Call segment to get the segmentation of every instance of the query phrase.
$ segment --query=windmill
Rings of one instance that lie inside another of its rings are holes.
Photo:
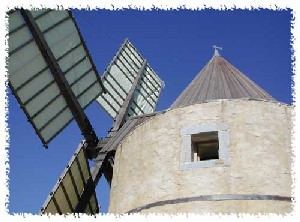
[[[47,9],[30,11],[22,9],[17,9],[9,12],[9,57],[8,61],[9,79],[9,86],[32,126],[45,147],[74,119],[83,134],[84,141],[80,142],[65,170],[61,175],[41,210],[41,214],[50,213],[57,213],[61,214],[82,212],[92,214],[98,213],[99,211],[95,188],[101,176],[105,176],[109,183],[111,182],[114,155],[116,146],[111,146],[119,141],[111,139],[120,132],[120,128],[125,125],[130,117],[150,114],[154,112],[158,98],[163,87],[163,83],[147,62],[130,42],[127,38],[100,79],[100,77],[74,19],[70,11],[58,11]],[[100,141],[83,110],[96,100],[114,121],[113,126],[106,137]],[[87,159],[94,160],[94,166],[90,169]]]

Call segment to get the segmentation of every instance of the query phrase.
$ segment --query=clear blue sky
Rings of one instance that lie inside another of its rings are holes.
[[[115,11],[98,10],[90,11],[81,11],[75,10],[73,14],[78,24],[90,52],[100,74],[102,74],[112,58],[127,37],[150,64],[165,83],[165,87],[159,100],[157,110],[167,109],[177,97],[200,71],[213,55],[213,44],[223,47],[222,56],[279,101],[287,104],[292,104],[291,89],[292,70],[291,65],[291,36],[290,32],[291,16],[291,11],[279,11],[261,10],[247,11],[243,10],[223,11],[210,10],[194,11],[183,10],[175,11],[135,11],[131,10]],[[71,123],[60,135],[49,144],[49,149],[45,150],[10,91],[9,92],[9,111],[10,145],[9,149],[10,167],[9,182],[10,190],[9,209],[10,213],[37,213],[80,142],[83,138],[75,122]],[[91,106],[85,110],[99,138],[104,137],[113,122],[110,118],[95,101]],[[101,180],[97,189],[98,199],[104,212],[108,211],[109,191],[105,180]]]

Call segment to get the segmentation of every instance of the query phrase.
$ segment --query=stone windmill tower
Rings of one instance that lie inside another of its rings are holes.
[[[128,120],[111,141],[119,141],[109,147],[116,150],[111,188],[110,213],[138,212],[143,213],[183,213],[187,212],[198,213],[285,213],[290,212],[292,207],[291,200],[291,106],[278,102],[223,58],[219,54],[215,46],[215,55],[176,100],[168,110],[151,114],[134,117]]]

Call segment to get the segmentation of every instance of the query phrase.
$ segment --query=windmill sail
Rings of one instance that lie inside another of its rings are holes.
[[[127,38],[106,70],[102,78],[103,83],[108,92],[107,94],[103,94],[98,97],[97,101],[112,118],[115,119],[126,102],[129,93],[139,72],[141,72],[141,76],[131,97],[131,100],[126,115],[125,113],[126,118],[137,115],[152,113],[155,109],[161,90],[164,84],[163,82],[153,70],[147,62],[145,66],[142,66],[145,60]]]
[[[9,48],[8,68],[9,74],[9,85],[40,139],[45,146],[68,125],[73,120],[74,116],[79,117],[76,120],[80,126],[82,131],[91,131],[91,127],[82,110],[84,109],[100,95],[104,89],[94,64],[88,53],[87,49],[71,13],[67,11],[58,11],[46,9],[33,11],[21,10],[10,11],[9,16],[9,36],[8,40]]]
[[[76,213],[80,212],[81,213],[94,214],[99,212],[99,208],[97,199],[95,191],[95,186],[92,179],[89,166],[85,152],[84,143],[81,143],[78,147],[63,173],[62,174],[44,204],[41,210],[41,214],[61,214]]]

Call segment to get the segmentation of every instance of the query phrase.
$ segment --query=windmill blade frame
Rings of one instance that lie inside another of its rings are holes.
[[[101,94],[106,91],[102,83],[95,66],[90,56],[84,41],[70,11],[57,11],[48,9],[31,11],[22,9],[18,9],[9,12],[9,57],[8,61],[9,79],[9,85],[12,91],[43,144],[45,147],[53,139],[74,119],[75,119],[87,142],[92,146],[97,146],[98,139],[88,119],[83,111],[89,105]]]
[[[50,193],[42,208],[41,209],[40,214],[61,214],[82,213],[95,214],[99,212],[99,207],[98,202],[95,191],[95,185],[93,181],[90,169],[86,152],[87,143],[81,142],[75,152],[64,171],[59,178],[56,184]]]
[[[149,64],[128,39],[126,39],[108,66],[102,77],[102,81],[105,88],[107,89],[108,93],[100,95],[97,99],[97,101],[103,109],[107,112],[109,116],[115,120],[126,103],[131,100],[129,107],[125,116],[126,118],[137,115],[153,113],[162,89],[164,87],[164,83],[153,70]],[[141,76],[136,86],[134,86],[134,92],[132,96],[128,97],[135,81],[138,77],[139,72]],[[145,61],[147,65],[143,66]]]

